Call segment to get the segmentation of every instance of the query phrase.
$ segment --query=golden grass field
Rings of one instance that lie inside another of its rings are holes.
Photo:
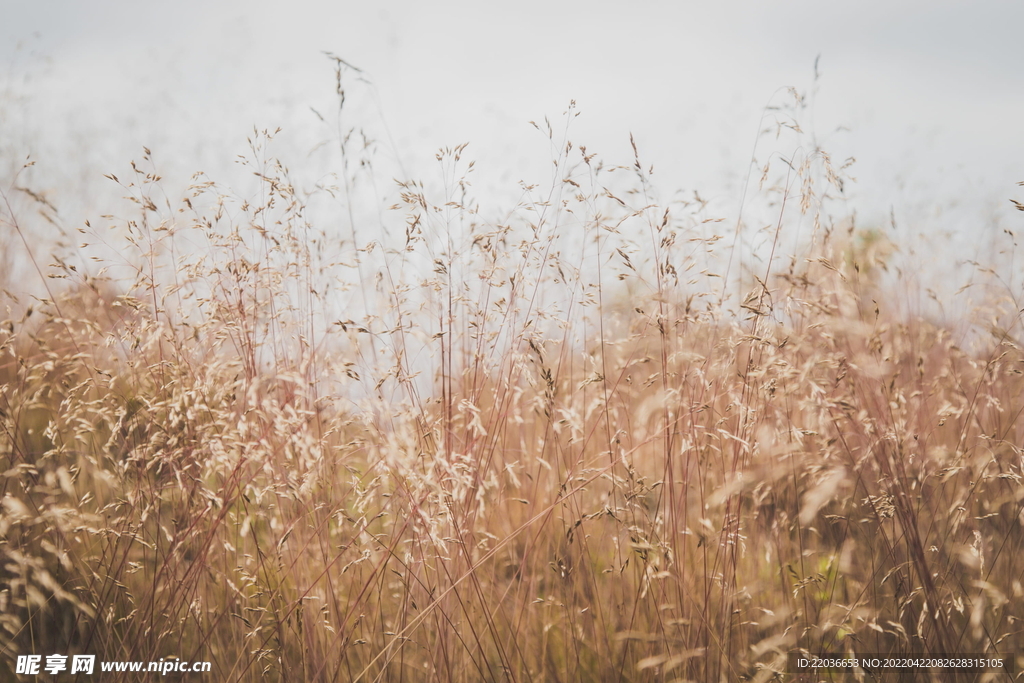
[[[0,344],[0,680],[42,680],[13,673],[18,654],[96,654],[99,660],[209,660],[209,674],[103,674],[105,681],[313,682],[979,680],[976,674],[933,673],[819,676],[783,673],[787,652],[1014,653],[1023,649],[1024,373],[1019,286],[999,263],[978,264],[965,307],[946,300],[940,317],[906,270],[893,265],[904,246],[829,210],[843,191],[842,169],[812,147],[776,159],[750,187],[773,219],[767,226],[720,222],[696,193],[671,203],[657,200],[640,158],[613,168],[548,125],[539,127],[555,152],[551,183],[524,187],[517,207],[498,216],[474,202],[465,147],[441,150],[437,186],[404,180],[377,224],[351,215],[347,228],[316,218],[314,200],[267,151],[271,135],[254,135],[248,160],[260,191],[244,199],[200,176],[182,199],[158,201],[159,176],[147,153],[133,177],[116,179],[137,207],[129,217],[95,219],[73,236],[79,250],[41,250],[30,228],[49,200],[14,183],[4,190],[3,239],[30,277],[5,283]],[[367,186],[352,169],[332,191],[342,207]],[[342,158],[356,159],[347,135],[337,141]],[[980,680],[1016,680],[996,671]]]

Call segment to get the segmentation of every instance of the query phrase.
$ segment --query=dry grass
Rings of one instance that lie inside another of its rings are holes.
[[[991,296],[949,324],[906,313],[908,292],[886,274],[891,248],[880,234],[830,224],[823,212],[843,184],[825,154],[794,157],[767,169],[760,196],[775,216],[767,230],[724,229],[700,198],[660,205],[641,164],[610,168],[548,127],[541,127],[556,153],[552,185],[524,189],[521,204],[497,220],[474,205],[463,148],[442,151],[440,190],[403,182],[395,207],[374,226],[352,216],[347,235],[310,216],[325,192],[305,196],[265,151],[269,136],[254,136],[249,162],[261,186],[245,201],[202,179],[174,208],[153,201],[157,172],[140,170],[122,185],[139,208],[108,231],[84,229],[93,262],[54,257],[50,295],[31,304],[7,294],[8,317],[0,331],[1,676],[12,680],[16,654],[90,653],[102,660],[209,660],[209,681],[768,681],[791,649],[900,653],[1013,652],[1020,649],[1024,410],[1019,317]],[[332,191],[342,206],[353,206],[359,171],[349,171]],[[8,240],[28,229],[8,203]],[[355,168],[350,134],[338,146],[345,168]],[[798,253],[784,257],[782,245],[795,230]],[[103,681],[146,680],[136,674],[110,674]]]

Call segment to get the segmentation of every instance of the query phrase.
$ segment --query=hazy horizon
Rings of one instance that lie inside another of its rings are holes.
[[[862,3],[851,7],[743,2],[710,7],[650,2],[619,14],[612,4],[528,2],[501,8],[454,1],[427,8],[407,1],[378,6],[302,2],[283,10],[268,3],[178,3],[174,7],[110,1],[85,4],[66,2],[7,5],[2,41],[3,149],[36,159],[45,190],[74,209],[63,216],[73,225],[121,195],[102,175],[123,172],[150,147],[174,194],[196,170],[230,183],[233,161],[253,128],[284,128],[275,152],[297,167],[329,132],[310,109],[329,117],[336,106],[330,51],[359,68],[371,87],[350,80],[345,125],[372,127],[385,159],[411,178],[435,175],[435,151],[469,141],[468,157],[477,160],[477,192],[507,202],[519,181],[544,182],[551,159],[545,141],[528,123],[549,117],[556,124],[571,99],[581,113],[568,136],[611,163],[630,163],[629,135],[633,135],[662,195],[697,189],[728,213],[737,207],[766,106],[779,102],[790,85],[808,96],[807,133],[838,162],[855,156],[848,204],[867,224],[885,224],[892,215],[913,235],[988,230],[1011,214],[1015,183],[1024,179],[1024,71],[1024,42],[1014,36],[1024,17],[1020,3]],[[771,149],[770,141],[757,149],[760,163]]]

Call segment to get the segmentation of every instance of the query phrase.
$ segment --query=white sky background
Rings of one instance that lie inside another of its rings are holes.
[[[481,195],[506,190],[514,198],[517,180],[546,181],[551,157],[546,140],[526,122],[549,116],[556,125],[571,98],[579,104],[569,137],[612,163],[631,163],[628,136],[632,132],[664,198],[683,187],[736,206],[764,107],[787,85],[810,93],[816,56],[821,55],[813,113],[813,132],[836,160],[856,156],[851,204],[865,222],[887,223],[891,206],[902,229],[931,238],[949,232],[968,245],[996,224],[1023,227],[1007,199],[1024,196],[1024,102],[1024,4],[1018,0],[813,2],[809,0],[721,2],[413,2],[241,1],[144,3],[109,0],[0,0],[0,149],[32,154],[39,164],[35,170],[72,228],[122,194],[101,175],[124,172],[148,145],[175,194],[196,169],[226,181],[252,127],[285,128],[274,150],[294,167],[300,165],[312,143],[328,134],[309,109],[332,112],[334,68],[321,52],[330,51],[362,69],[375,86],[378,101],[353,88],[346,108],[365,121],[385,119],[395,146],[385,145],[413,178],[436,175],[435,150],[469,141]]]

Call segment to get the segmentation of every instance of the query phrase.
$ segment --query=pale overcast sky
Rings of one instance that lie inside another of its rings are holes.
[[[1006,214],[1024,170],[1024,3],[1018,0],[813,2],[809,0],[720,2],[461,2],[193,1],[144,3],[115,0],[0,0],[0,95],[5,93],[2,149],[29,152],[74,194],[91,199],[104,196],[100,174],[122,169],[148,145],[167,168],[225,173],[253,127],[284,127],[282,150],[293,144],[292,166],[302,162],[306,144],[324,135],[310,109],[332,110],[333,68],[322,52],[330,51],[362,69],[375,90],[352,86],[351,117],[386,122],[397,157],[410,175],[430,175],[436,148],[470,141],[483,189],[543,178],[549,148],[527,121],[559,118],[572,98],[581,112],[569,136],[614,163],[630,162],[628,136],[632,132],[665,194],[682,187],[733,201],[750,157],[763,110],[786,85],[811,92],[816,58],[821,55],[812,124],[818,139],[836,158],[857,157],[853,205],[866,216],[888,216],[889,208],[921,222],[920,230],[968,226],[985,211]]]

